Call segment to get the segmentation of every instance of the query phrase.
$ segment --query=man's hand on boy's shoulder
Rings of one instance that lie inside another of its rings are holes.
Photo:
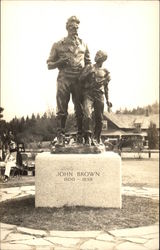
[[[85,66],[83,70],[86,71],[91,72],[93,69],[93,65],[91,64],[89,64]]]

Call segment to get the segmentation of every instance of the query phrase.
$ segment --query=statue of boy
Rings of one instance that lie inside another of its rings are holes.
[[[65,126],[68,113],[68,105],[70,98],[70,93],[72,96],[72,100],[74,104],[74,108],[77,124],[78,131],[77,134],[77,142],[82,142],[82,122],[83,116],[81,100],[81,86],[79,82],[79,77],[83,68],[88,64],[90,64],[90,58],[89,51],[87,46],[78,36],[78,29],[80,21],[76,16],[71,16],[68,20],[66,24],[66,28],[68,32],[68,36],[64,38],[56,43],[54,43],[51,50],[50,55],[47,61],[48,69],[53,69],[58,68],[59,72],[57,80],[57,95],[56,93],[57,107],[56,117],[57,123],[57,141],[56,146],[64,146],[65,140]]]
[[[110,74],[107,69],[102,68],[103,63],[107,58],[107,54],[100,50],[96,53],[95,58],[95,64],[91,65],[87,65],[84,69],[80,77],[80,80],[82,85],[83,99],[82,104],[83,102],[84,122],[84,132],[85,144],[90,145],[95,145],[99,144],[101,140],[100,139],[102,128],[103,123],[102,122],[103,118],[104,106],[104,95],[105,95],[107,106],[108,104],[108,112],[111,106],[112,108],[112,104],[113,103],[109,102],[108,93],[108,84],[110,80]],[[92,112],[94,109],[95,117],[95,128],[94,135],[92,135]]]

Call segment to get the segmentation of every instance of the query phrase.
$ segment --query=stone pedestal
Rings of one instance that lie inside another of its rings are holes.
[[[41,153],[37,155],[35,165],[35,203],[36,207],[51,207],[74,206],[108,207],[113,208],[121,208],[121,159],[118,154],[110,152],[105,152],[100,154],[61,154]]]

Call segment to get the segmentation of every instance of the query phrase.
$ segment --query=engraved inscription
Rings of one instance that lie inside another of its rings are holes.
[[[86,177],[91,176],[100,176],[100,172],[77,172],[77,176],[88,176]]]
[[[76,181],[81,181],[90,182],[94,180],[94,178],[100,177],[100,172],[94,171],[79,171],[75,172],[71,171],[61,171],[57,172],[57,177],[59,177],[63,178],[63,181],[73,182]]]
[[[73,172],[66,172],[60,171],[62,172],[58,172],[57,175],[58,176],[73,176]]]

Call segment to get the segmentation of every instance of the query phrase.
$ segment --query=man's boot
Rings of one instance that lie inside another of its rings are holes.
[[[57,129],[57,142],[55,143],[55,147],[64,147],[65,145],[65,129],[66,117],[62,116],[60,117],[56,117]]]
[[[83,144],[83,138],[82,134],[77,133],[76,138],[76,142],[79,144]]]
[[[77,127],[78,131],[76,137],[76,142],[79,144],[83,144],[82,128],[82,116],[81,116],[77,118],[76,119],[77,123]]]
[[[91,135],[90,133],[86,133],[84,137],[85,141],[85,145],[90,146],[91,146],[92,142]]]
[[[97,145],[102,145],[103,144],[101,140],[101,135],[102,127],[102,123],[97,123],[95,127],[94,136],[94,140]]]

